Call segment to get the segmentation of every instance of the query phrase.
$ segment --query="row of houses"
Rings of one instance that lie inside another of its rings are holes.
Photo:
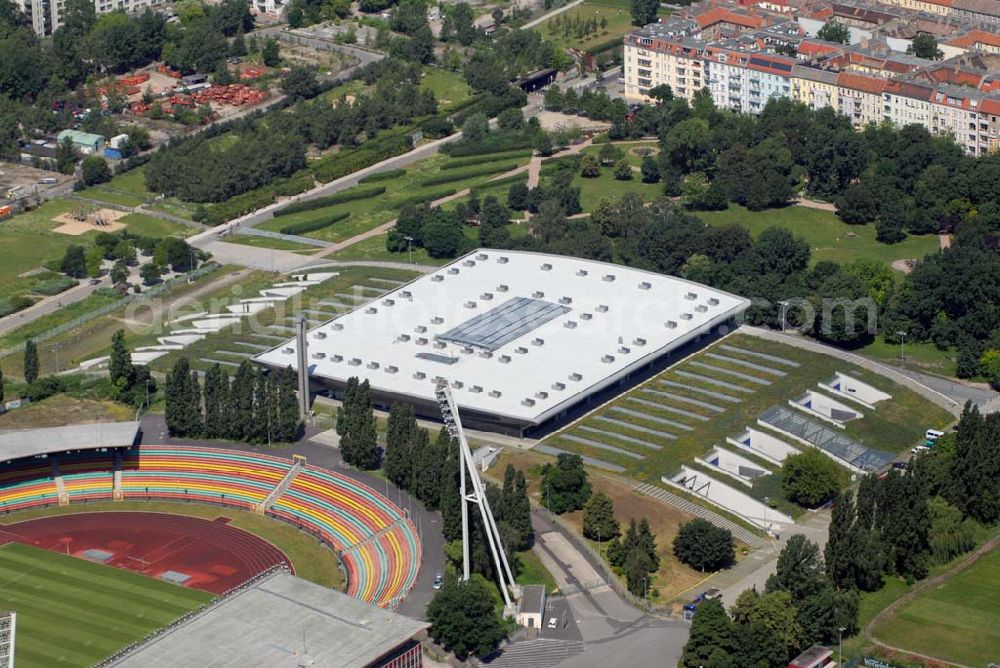
[[[982,155],[1000,149],[1000,79],[995,56],[977,52],[944,62],[925,60],[892,50],[885,40],[872,40],[861,45],[843,46],[808,38],[794,21],[754,29],[746,14],[731,12],[721,18],[712,16],[712,34],[705,30],[705,19],[677,17],[644,27],[624,37],[624,97],[648,101],[650,89],[662,84],[669,85],[676,96],[691,100],[699,90],[707,89],[718,107],[757,115],[772,98],[790,98],[816,109],[831,107],[860,126],[887,121],[897,125],[920,124],[935,133],[951,135],[971,155]]]

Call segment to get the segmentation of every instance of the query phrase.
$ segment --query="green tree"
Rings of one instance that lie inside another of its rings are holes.
[[[593,540],[608,541],[618,537],[621,533],[619,524],[614,515],[613,500],[602,492],[595,492],[583,507],[583,535]]]
[[[736,649],[734,624],[726,612],[720,599],[716,598],[702,602],[692,622],[688,641],[684,647],[682,661],[685,668],[705,668],[720,664],[725,658],[731,656]]]
[[[437,217],[427,223],[422,229],[422,244],[432,258],[452,258],[458,255],[464,241],[463,231],[459,224],[452,220]]]
[[[56,169],[63,174],[71,174],[75,171],[76,164],[79,158],[79,154],[72,141],[68,136],[58,144],[54,158],[56,165]]]
[[[145,286],[151,286],[162,282],[161,275],[162,271],[160,267],[153,262],[148,262],[142,265],[139,272]]]
[[[563,237],[566,233],[567,225],[565,210],[556,199],[547,199],[541,203],[537,214],[530,219],[529,224],[532,234],[547,243]]]
[[[767,657],[769,666],[785,666],[803,644],[803,631],[797,620],[797,612],[790,593],[786,591],[777,591],[761,594],[752,588],[742,592],[738,597],[732,609],[733,622],[739,627],[761,627],[766,630],[766,635],[774,639],[778,654]]]
[[[622,150],[611,142],[606,142],[602,145],[598,155],[601,165],[613,165],[624,157]]]
[[[3,403],[5,398],[4,385],[4,381],[3,372],[0,368],[0,403]]]
[[[542,487],[543,495],[543,505],[553,512],[561,514],[582,508],[591,495],[591,486],[584,468],[582,458],[578,455],[566,453],[559,453],[555,465],[546,463],[543,469]]]
[[[479,234],[480,246],[488,248],[503,248],[507,246],[511,234],[507,228],[510,221],[510,212],[492,196],[487,196],[483,201],[481,208]]]
[[[613,172],[614,178],[621,181],[633,180],[633,173],[632,168],[626,159],[621,159],[615,164]]]
[[[123,393],[130,389],[135,377],[135,369],[132,362],[131,356],[125,343],[125,332],[122,328],[113,333],[111,344],[111,351],[109,359],[109,378],[117,393]]]
[[[581,176],[585,178],[596,178],[600,176],[600,163],[597,157],[592,154],[584,154],[581,159],[580,163],[581,167]]]
[[[318,89],[318,84],[315,71],[313,69],[297,65],[292,67],[288,73],[283,77],[280,86],[285,95],[294,100],[310,98],[314,96]]]
[[[817,37],[822,40],[842,44],[847,44],[850,40],[850,32],[848,27],[835,21],[830,21],[822,26],[817,33]]]
[[[912,39],[911,43],[907,48],[907,52],[921,58],[933,60],[939,60],[944,57],[944,53],[938,46],[938,42],[932,34],[924,32],[920,32]]]
[[[655,0],[631,0],[631,12],[633,25],[640,26],[644,26],[653,23],[657,21],[657,13],[659,9],[659,3]]]
[[[85,254],[84,247],[77,245],[71,245],[67,247],[60,265],[60,271],[70,277],[75,278],[84,278],[87,274]]]
[[[29,385],[35,382],[39,376],[39,361],[37,349],[35,342],[30,339],[25,343],[23,362],[23,371],[25,383]]]
[[[779,555],[776,567],[776,572],[769,577],[766,583],[766,592],[786,591],[791,594],[793,601],[798,602],[815,595],[827,586],[823,562],[817,545],[807,539],[801,534],[795,534],[789,538]]]
[[[83,182],[89,186],[107,182],[111,180],[112,176],[111,171],[105,159],[101,156],[93,155],[84,159],[81,164],[81,173]]]
[[[219,364],[214,364],[205,374],[203,392],[204,398],[204,436],[208,438],[224,438],[228,436],[228,421],[226,413],[229,399],[229,378]]]
[[[521,550],[529,548],[535,536],[531,525],[530,504],[527,493],[527,483],[522,471],[508,464],[506,468],[499,507],[499,521],[508,528],[511,539],[504,542],[508,548],[514,550]]]
[[[808,508],[815,508],[829,501],[840,489],[843,483],[843,473],[836,463],[815,449],[809,448],[798,454],[787,457],[782,466],[782,488],[789,500]]]
[[[345,462],[364,470],[372,470],[379,467],[380,461],[375,422],[372,406],[371,388],[367,379],[358,385],[351,400],[351,405],[347,406],[346,397],[344,407],[349,416],[346,430],[341,437],[341,453]]]
[[[165,395],[165,420],[168,431],[172,436],[188,437],[201,435],[202,429],[200,388],[196,373],[191,369],[188,358],[180,357],[167,375]]]
[[[386,477],[397,486],[404,489],[412,489],[414,463],[411,448],[412,441],[417,427],[413,408],[409,404],[395,403],[390,406],[387,429],[385,454],[383,466]]]
[[[641,165],[642,181],[645,183],[650,184],[659,182],[660,178],[660,173],[658,161],[652,156],[648,155],[643,158]]]
[[[507,198],[507,206],[513,210],[522,211],[528,208],[528,204],[529,190],[526,182],[519,182],[510,186]]]
[[[673,541],[673,553],[679,560],[702,572],[719,570],[730,566],[735,560],[735,548],[731,531],[713,525],[704,519],[698,518],[683,523]]]
[[[477,574],[462,584],[452,577],[447,578],[443,587],[432,600],[427,609],[427,618],[431,625],[428,634],[462,661],[471,655],[485,657],[494,652],[505,635],[501,620],[494,606],[494,598],[489,585]]]
[[[462,123],[462,140],[471,143],[481,142],[489,133],[488,119],[484,113],[476,113],[471,115]]]
[[[269,67],[278,67],[280,64],[280,55],[278,42],[274,39],[268,38],[263,47],[261,53],[262,62]]]

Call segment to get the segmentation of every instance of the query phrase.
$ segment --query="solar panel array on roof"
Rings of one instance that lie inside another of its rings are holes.
[[[509,300],[490,310],[460,324],[435,338],[458,344],[474,346],[488,351],[492,351],[540,326],[556,317],[569,311],[568,307],[537,299],[519,297]]]
[[[759,418],[762,422],[775,428],[798,437],[842,460],[862,470],[869,472],[876,471],[886,466],[896,458],[892,453],[871,449],[839,432],[808,419],[788,408],[778,405],[762,413]]]

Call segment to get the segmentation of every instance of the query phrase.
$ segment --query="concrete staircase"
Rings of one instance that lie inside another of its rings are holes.
[[[506,646],[500,655],[488,663],[484,664],[492,668],[549,668],[583,652],[585,648],[583,641],[545,638],[537,638],[530,640],[519,641]]]
[[[58,459],[54,457],[51,462],[53,471],[54,481],[57,491],[58,502],[59,506],[64,506],[69,505],[69,499],[68,494],[65,490],[64,482],[62,477]]]
[[[122,474],[123,462],[121,452],[116,449],[114,454],[113,487],[113,501],[122,501],[124,497],[122,486]]]
[[[291,467],[279,483],[271,491],[266,498],[255,507],[255,513],[263,515],[289,488],[299,472],[305,467],[306,459],[296,456]]]
[[[706,520],[715,526],[729,530],[735,538],[753,548],[761,547],[764,543],[763,539],[751,531],[692,501],[649,483],[642,483],[634,486],[632,490],[651,497],[663,503],[674,507]]]

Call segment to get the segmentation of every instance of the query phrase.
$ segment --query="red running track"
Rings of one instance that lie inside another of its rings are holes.
[[[284,564],[291,570],[292,564],[284,553],[268,542],[243,530],[228,525],[229,518],[222,517],[212,520],[161,513],[116,511],[72,514],[35,519],[0,527],[0,544],[13,541],[80,557],[89,549],[103,550],[113,555],[105,564],[126,569],[156,578],[170,570],[190,576],[184,586],[221,594],[275,565]]]

